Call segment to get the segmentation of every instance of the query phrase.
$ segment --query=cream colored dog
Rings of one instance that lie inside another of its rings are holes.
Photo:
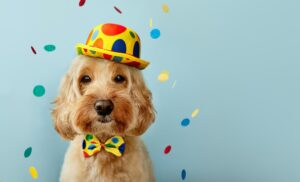
[[[151,93],[147,88],[145,84],[141,73],[138,69],[121,64],[97,58],[93,58],[81,55],[76,57],[70,69],[63,79],[59,95],[54,102],[55,106],[52,114],[55,127],[59,134],[65,139],[72,140],[65,157],[60,178],[60,182],[153,182],[154,178],[150,159],[145,146],[139,136],[145,132],[150,125],[154,122],[155,114],[152,102]],[[108,139],[116,135],[122,136],[125,140],[126,146],[124,153],[120,158],[103,150],[91,157],[85,158],[82,151],[82,144],[85,134],[94,134],[102,144]]]

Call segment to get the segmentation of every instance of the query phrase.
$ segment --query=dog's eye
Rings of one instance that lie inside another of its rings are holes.
[[[81,78],[80,82],[84,84],[91,82],[91,78],[87,75],[85,75]]]
[[[123,76],[119,75],[117,75],[114,79],[115,82],[117,83],[121,83],[125,81],[125,78]]]

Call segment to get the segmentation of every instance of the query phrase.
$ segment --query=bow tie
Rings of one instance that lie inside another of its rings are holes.
[[[105,142],[105,144],[100,143],[100,142],[95,135],[88,134],[86,135],[85,136],[82,144],[82,148],[83,152],[85,158],[89,157],[100,152],[103,147],[104,149],[104,150],[115,155],[119,157],[121,157],[125,149],[125,144],[124,139],[120,136],[115,136],[109,139]]]

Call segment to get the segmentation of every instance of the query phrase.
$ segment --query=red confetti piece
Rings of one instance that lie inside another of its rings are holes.
[[[114,8],[118,13],[122,14],[122,11],[115,6],[114,7]]]
[[[79,3],[79,5],[80,7],[84,5],[86,1],[87,0],[80,0]]]
[[[31,49],[34,54],[36,54],[36,51],[32,45],[31,48]]]
[[[165,148],[164,153],[164,154],[168,154],[171,150],[172,146],[171,148],[171,145],[169,145]]]

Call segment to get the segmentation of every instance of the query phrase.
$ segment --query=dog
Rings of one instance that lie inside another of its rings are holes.
[[[52,113],[55,129],[64,139],[71,140],[70,145],[66,153],[60,177],[60,182],[155,182],[151,161],[146,148],[139,136],[142,135],[155,120],[155,111],[152,102],[152,95],[145,83],[141,72],[136,68],[104,59],[91,57],[84,55],[79,55],[74,60],[69,70],[64,77],[61,83],[59,94],[54,102],[54,107]],[[121,136],[126,144],[126,147],[122,156],[117,156],[102,149],[101,151],[94,155],[87,157],[84,156],[82,147],[86,134],[93,135],[103,144],[112,137],[117,136]]]

